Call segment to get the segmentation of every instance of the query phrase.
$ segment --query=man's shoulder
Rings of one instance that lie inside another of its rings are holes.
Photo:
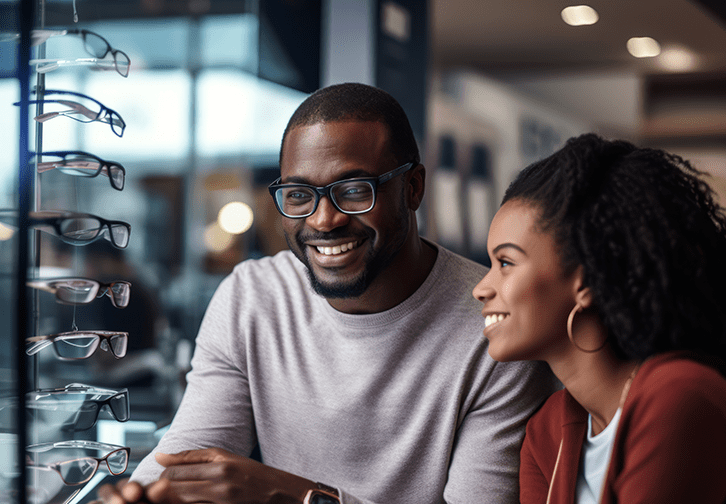
[[[465,257],[438,244],[429,240],[423,239],[436,249],[438,253],[437,261],[441,263],[441,267],[446,273],[447,277],[453,276],[478,283],[485,274],[489,271],[488,267],[471,259]]]

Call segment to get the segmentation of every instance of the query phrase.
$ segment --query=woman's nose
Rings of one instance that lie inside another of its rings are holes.
[[[482,302],[485,302],[492,299],[495,294],[495,290],[489,285],[488,278],[489,273],[486,274],[478,284],[474,287],[472,294],[474,298]]]

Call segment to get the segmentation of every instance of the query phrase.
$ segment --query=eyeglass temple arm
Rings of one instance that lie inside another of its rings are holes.
[[[58,169],[69,168],[80,170],[86,170],[95,172],[99,170],[99,165],[101,165],[101,174],[109,177],[107,166],[104,164],[99,163],[95,161],[54,161],[52,162],[41,162],[37,164],[37,169],[38,173],[43,173],[58,168]]]
[[[51,339],[45,336],[38,336],[36,337],[26,338],[26,343],[33,343],[26,348],[26,355],[33,355],[37,353],[41,350],[53,344]]]
[[[99,118],[100,114],[93,111],[81,104],[76,102],[65,100],[55,100],[53,101],[72,108],[71,110],[52,112],[41,114],[35,117],[35,120],[39,122],[44,122],[59,115],[69,115],[75,113],[80,114],[94,121],[109,122],[103,118]]]

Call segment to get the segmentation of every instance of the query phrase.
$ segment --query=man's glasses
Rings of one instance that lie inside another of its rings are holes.
[[[35,120],[42,123],[56,117],[64,116],[77,121],[86,123],[93,122],[100,122],[109,124],[113,133],[122,138],[126,126],[125,122],[121,116],[115,111],[107,107],[95,99],[83,94],[70,91],[56,90],[44,90],[43,96],[65,95],[77,99],[81,99],[83,103],[66,99],[54,99],[30,100],[28,104],[42,104],[46,105],[55,104],[62,105],[65,109],[51,111],[43,113],[35,117]],[[17,102],[13,104],[17,106],[21,103]],[[32,95],[38,92],[32,91]]]
[[[109,351],[117,359],[123,358],[126,354],[128,343],[128,332],[93,330],[95,331],[83,331],[79,330],[48,335],[35,336],[26,338],[26,355],[34,355],[43,349],[52,346],[59,360],[79,360],[89,358],[99,347],[105,351]]]
[[[111,221],[91,214],[54,210],[28,212],[30,224],[44,231],[53,232],[63,241],[72,245],[81,246],[89,244],[103,238],[110,242],[115,247],[121,249],[126,248],[129,242],[131,230],[130,224],[122,221]]]
[[[124,52],[112,48],[108,41],[96,33],[83,29],[74,29],[70,30],[32,30],[31,35],[32,45],[37,45],[54,36],[74,35],[82,37],[84,48],[93,58],[81,58],[73,60],[57,59],[33,59],[28,62],[35,66],[38,73],[45,73],[56,69],[62,66],[93,65],[102,69],[114,69],[124,77],[128,76],[130,65],[130,59]],[[109,54],[113,57],[112,61],[103,59]]]
[[[35,414],[35,421],[72,430],[87,430],[95,425],[102,410],[109,413],[116,421],[125,422],[130,419],[130,410],[128,389],[114,390],[98,388],[83,384],[73,383],[60,388],[39,389],[26,394],[26,407]]]
[[[64,484],[72,486],[80,485],[89,481],[96,473],[102,462],[112,475],[119,475],[127,470],[130,453],[130,448],[100,442],[84,440],[71,440],[69,441],[53,442],[30,445],[26,447],[26,452],[31,459],[25,466],[31,471],[52,472],[58,473]]]
[[[116,281],[109,283],[104,283],[91,279],[76,277],[56,278],[40,280],[31,280],[26,282],[27,286],[55,294],[58,301],[63,304],[75,305],[86,304],[107,294],[115,308],[125,308],[129,304],[131,283],[127,281]]]
[[[123,190],[125,183],[125,168],[117,162],[104,160],[92,154],[81,151],[56,151],[52,152],[42,152],[41,156],[44,161],[37,163],[37,172],[41,173],[56,169],[68,175],[87,177],[95,177],[101,174],[109,178],[112,187],[117,190]],[[52,159],[49,161],[45,160],[48,158]]]
[[[375,207],[378,186],[408,171],[418,164],[414,162],[410,162],[380,176],[350,179],[337,181],[322,187],[318,187],[306,184],[282,184],[280,177],[268,187],[278,211],[285,217],[297,219],[309,217],[315,212],[322,196],[328,196],[335,207],[341,212],[347,214],[360,214],[368,212]]]

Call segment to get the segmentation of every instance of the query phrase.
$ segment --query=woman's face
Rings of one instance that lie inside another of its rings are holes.
[[[579,270],[564,274],[559,253],[552,234],[537,229],[538,209],[527,202],[512,200],[504,204],[495,216],[490,227],[487,247],[493,266],[473,291],[473,296],[484,303],[483,313],[485,326],[484,335],[489,341],[489,353],[496,361],[545,360],[569,349],[566,328],[567,316],[574,306],[578,286]]]

